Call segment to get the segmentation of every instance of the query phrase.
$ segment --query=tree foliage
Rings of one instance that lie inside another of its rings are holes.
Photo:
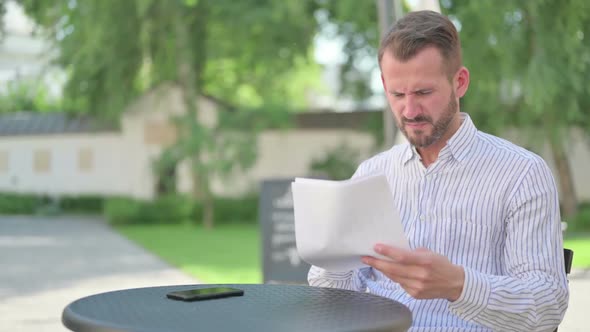
[[[1,96],[0,94],[0,114],[5,113],[9,113],[22,111],[43,112],[63,111],[63,110],[61,101],[51,96],[46,86],[37,82],[21,81],[11,81],[5,86],[5,90]]]
[[[325,152],[323,156],[312,160],[310,170],[313,176],[327,178],[333,180],[345,180],[351,178],[357,168],[359,160],[360,151],[350,146],[344,142],[341,142],[338,146]]]
[[[590,30],[590,5],[584,0],[552,1],[453,1],[443,1],[446,12],[460,22],[465,62],[472,72],[472,88],[464,100],[483,121],[488,130],[496,130],[508,124],[515,124],[525,127],[545,127],[550,131],[562,131],[572,125],[579,126],[587,121],[590,109],[584,105],[590,92],[590,45],[587,41]]]
[[[576,213],[577,201],[574,190],[566,146],[571,128],[576,127],[589,128],[590,114],[590,44],[588,40],[590,33],[590,4],[584,0],[550,1],[523,1],[493,0],[471,1],[448,0],[443,2],[444,11],[459,23],[465,62],[471,72],[471,87],[463,102],[465,108],[476,120],[479,126],[493,132],[508,127],[518,127],[521,131],[542,133],[540,141],[550,144],[558,174],[565,217],[571,217]]]
[[[187,115],[178,121],[179,140],[163,154],[164,160],[155,165],[157,169],[170,169],[170,164],[189,159],[193,172],[193,188],[197,197],[203,204],[203,219],[206,225],[212,226],[213,201],[209,183],[213,176],[231,173],[234,169],[251,165],[255,148],[252,135],[256,127],[244,128],[236,125],[237,119],[241,123],[253,123],[245,119],[255,115],[252,110],[280,110],[284,112],[301,101],[306,87],[316,82],[319,76],[310,59],[310,47],[317,25],[313,15],[317,7],[315,1],[249,0],[236,1],[230,0],[99,0],[62,1],[58,0],[19,0],[26,10],[42,26],[43,31],[58,49],[57,63],[69,72],[64,96],[77,109],[114,120],[133,99],[148,89],[170,81],[180,88]],[[197,99],[201,96],[208,96],[216,101],[221,115],[217,124],[211,127],[200,123]],[[315,75],[308,77],[297,76],[297,72],[302,69]]]
[[[177,81],[183,88],[188,109],[198,112],[192,102],[194,94],[214,96],[223,107],[238,109],[283,109],[300,104],[305,90],[318,77],[318,70],[310,60],[310,46],[320,24],[327,32],[344,40],[346,59],[344,67],[344,93],[362,98],[368,96],[370,71],[376,68],[376,53],[379,37],[376,2],[349,0],[308,0],[294,1],[272,0],[130,0],[72,1],[50,0],[19,0],[55,43],[59,51],[58,63],[69,71],[66,96],[79,109],[96,114],[108,114],[115,118],[128,102],[147,89],[166,81]],[[565,215],[575,213],[576,204],[565,144],[570,127],[575,126],[590,130],[590,2],[584,0],[538,1],[486,0],[442,0],[443,12],[452,18],[460,30],[465,63],[471,71],[472,85],[462,104],[482,129],[493,132],[512,126],[527,130],[541,130],[550,143],[558,170]],[[214,155],[224,128],[209,129],[190,122],[186,122],[186,153]],[[203,166],[198,173],[207,178],[205,163],[195,162]]]
[[[323,33],[329,38],[336,38],[342,40],[345,60],[341,69],[342,75],[341,93],[352,96],[361,100],[372,95],[369,83],[371,73],[377,66],[375,61],[379,44],[379,34],[376,1],[352,1],[348,0],[340,1],[319,1],[321,7],[316,14],[323,27]]]
[[[299,87],[293,87],[294,69],[314,68],[309,49],[317,25],[312,13],[318,8],[313,1],[246,0],[242,1],[221,0],[179,1],[140,0],[118,1],[114,0],[92,1],[20,0],[30,15],[41,24],[44,33],[54,42],[60,53],[55,62],[68,70],[69,77],[65,93],[66,97],[76,101],[76,108],[98,115],[117,116],[132,99],[145,90],[164,81],[177,80],[179,60],[183,52],[188,52],[191,58],[190,66],[199,72],[194,83],[203,93],[237,106],[258,106],[285,101],[286,96],[292,101],[299,100],[305,87],[316,83],[317,76],[298,81]],[[190,35],[180,43],[178,27],[179,22]]]
[[[572,127],[580,127],[590,132],[590,15],[590,2],[582,0],[549,1],[477,0],[441,0],[443,13],[452,19],[460,31],[464,62],[471,72],[470,90],[462,102],[462,109],[470,113],[481,129],[494,133],[514,126],[529,136],[536,136],[538,142],[549,141],[560,184],[564,214],[568,216],[575,214],[577,203],[565,145]],[[375,1],[323,1],[326,19],[335,25],[334,33],[345,39],[347,58],[345,69],[353,69],[347,73],[352,78],[360,78],[347,86],[359,96],[368,90],[368,72],[376,66],[376,52],[378,45],[378,31]],[[353,66],[365,60],[369,56],[375,59],[373,67],[368,66],[364,74],[355,74],[354,71],[363,70],[362,66]]]

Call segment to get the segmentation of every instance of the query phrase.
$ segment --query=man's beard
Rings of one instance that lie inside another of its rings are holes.
[[[401,122],[396,118],[397,125],[410,143],[416,147],[421,148],[427,147],[438,141],[446,132],[452,121],[454,116],[458,110],[457,104],[454,92],[452,92],[449,102],[441,118],[435,123],[433,121],[431,117],[424,115],[420,115],[413,119],[408,119],[404,117],[401,118]],[[428,136],[424,135],[424,130],[415,130],[414,132],[415,136],[409,136],[406,127],[406,123],[419,123],[421,122],[427,122],[433,126],[432,134]]]

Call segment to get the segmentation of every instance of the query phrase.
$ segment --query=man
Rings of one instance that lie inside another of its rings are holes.
[[[464,96],[469,85],[469,72],[462,64],[460,44],[457,31],[451,21],[436,12],[423,11],[410,13],[396,23],[382,41],[379,56],[383,86],[397,124],[410,143],[398,145],[362,163],[354,176],[383,172],[387,177],[412,250],[407,250],[376,244],[375,251],[391,259],[385,260],[369,257],[361,258],[367,267],[345,273],[327,271],[313,265],[308,274],[309,285],[366,291],[393,299],[406,305],[413,313],[413,331],[551,331],[562,321],[568,302],[568,289],[564,267],[559,205],[556,187],[549,168],[540,157],[497,137],[478,131],[469,116],[459,111],[459,99]]]

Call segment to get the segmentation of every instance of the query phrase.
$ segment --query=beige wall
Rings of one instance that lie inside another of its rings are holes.
[[[258,159],[253,168],[245,172],[223,178],[217,177],[212,180],[212,189],[215,194],[226,196],[237,196],[247,192],[258,190],[259,181],[269,178],[303,176],[307,175],[312,160],[319,157],[343,143],[363,151],[361,157],[367,157],[372,146],[373,138],[367,133],[343,129],[292,130],[271,130],[263,132],[258,138]],[[169,138],[176,135],[170,132],[169,118],[184,115],[183,100],[179,90],[169,83],[153,90],[146,94],[129,107],[122,120],[122,137],[128,147],[128,168],[134,170],[129,179],[134,197],[150,198],[154,196],[155,180],[151,166],[153,162],[170,142]],[[186,161],[177,166],[177,191],[186,193],[191,192],[193,187],[190,163]],[[200,98],[198,106],[200,122],[210,126],[214,125],[217,120],[215,105],[205,98]]]
[[[298,176],[309,176],[310,163],[316,158],[321,158],[328,152],[336,148],[341,144],[345,144],[353,149],[361,150],[361,158],[366,158],[369,154],[373,144],[373,137],[367,133],[351,130],[326,129],[322,130],[316,129],[312,130],[308,129],[300,130],[290,129],[292,130],[269,130],[261,133],[258,139],[258,158],[254,166],[243,174],[238,174],[225,179],[215,178],[212,187],[215,193],[228,196],[235,196],[250,191],[257,191],[261,180],[275,178],[288,178]]]
[[[162,150],[162,145],[146,143],[144,120],[152,121],[153,117],[143,115],[135,117],[126,117],[123,123],[123,133],[0,137],[0,191],[63,194],[99,194],[112,195],[119,194],[148,199],[154,196],[155,180],[152,171],[152,163]],[[372,137],[367,133],[351,130],[326,129],[302,130],[267,130],[258,137],[258,159],[253,168],[245,172],[225,178],[214,178],[212,188],[217,195],[234,196],[258,190],[261,180],[275,178],[286,178],[307,175],[312,160],[343,144],[362,151],[361,160],[372,154]],[[574,178],[574,185],[580,201],[590,201],[590,175],[587,171],[590,160],[590,145],[581,131],[574,131],[571,142],[567,144]],[[526,147],[531,147],[545,159],[553,170],[557,182],[557,174],[547,145],[537,148],[528,143],[531,139],[513,134],[504,134],[504,138]],[[192,187],[189,164],[185,162],[178,166],[177,189],[182,192],[190,192]],[[35,152],[44,151],[48,156],[49,169],[41,172],[35,170]],[[397,144],[405,141],[398,135]]]
[[[122,119],[120,133],[110,133],[0,137],[0,191],[77,194],[81,193],[118,194],[147,199],[154,197],[156,180],[153,174],[152,166],[165,147],[175,139],[176,133],[168,119],[183,114],[184,110],[181,93],[171,85],[165,85],[146,94],[129,107]],[[258,136],[258,158],[254,166],[247,171],[223,178],[213,178],[212,187],[215,194],[227,196],[236,196],[259,189],[260,181],[266,179],[308,176],[311,162],[343,144],[361,151],[360,161],[374,153],[373,138],[369,133],[350,129],[307,129],[267,130]],[[572,140],[567,145],[571,162],[575,188],[581,201],[590,201],[590,175],[587,171],[590,160],[590,142],[581,131],[573,131]],[[555,171],[548,147],[535,147],[528,138],[508,131],[504,137],[522,146],[531,147],[541,155]],[[191,192],[192,180],[189,162],[181,162],[177,169],[177,189],[182,192]],[[204,123],[211,125],[216,121],[215,105],[207,99],[200,99],[199,104],[199,116]],[[396,145],[405,140],[401,134],[397,136]],[[324,124],[334,126],[333,117]],[[542,141],[538,138],[532,142]]]
[[[224,181],[217,178],[214,182],[214,189],[216,193],[232,196],[250,190],[258,189],[259,181],[268,178],[277,178],[301,176],[306,176],[312,160],[320,157],[332,149],[343,143],[363,151],[361,160],[373,154],[372,138],[368,133],[351,130],[323,129],[324,130],[300,130],[278,131],[274,130],[263,132],[258,140],[259,152],[259,158],[254,167],[242,175],[230,177]],[[588,171],[590,164],[590,139],[580,130],[572,130],[571,139],[566,143],[576,192],[580,201],[590,201],[590,175]],[[547,162],[553,173],[557,184],[559,180],[548,144],[538,145],[539,138],[520,135],[510,132],[501,136],[519,145],[530,149],[537,153]],[[396,144],[404,143],[406,139],[399,133],[396,140]]]
[[[129,161],[128,168],[134,170],[129,179],[132,183],[132,190],[130,194],[134,197],[149,199],[155,196],[156,179],[153,173],[153,164],[165,148],[171,144],[176,136],[171,120],[184,114],[184,105],[180,91],[170,84],[166,84],[151,91],[140,98],[128,108],[122,119],[122,135],[123,139],[129,147]],[[205,99],[200,99],[198,105],[200,119],[207,124],[213,124],[216,120],[216,115],[213,104]],[[177,186],[186,193],[192,188],[190,174],[187,170],[187,164],[178,166],[179,178],[183,181]]]
[[[131,184],[128,179],[133,170],[126,167],[127,161],[127,154],[126,145],[119,134],[112,133],[87,135],[57,135],[0,137],[0,149],[5,159],[5,167],[0,170],[0,191],[54,194],[125,194],[131,190]],[[92,164],[85,168],[80,167],[80,155],[90,152],[93,156]]]

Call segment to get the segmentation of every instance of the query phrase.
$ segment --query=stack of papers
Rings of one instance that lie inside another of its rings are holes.
[[[374,244],[381,243],[401,248],[409,248],[407,240],[386,177],[380,174],[340,181],[336,181],[302,178],[296,178],[292,185],[297,250],[301,258],[310,264],[332,271],[348,271],[366,266],[361,261],[361,257],[366,255],[387,259],[373,251]]]

